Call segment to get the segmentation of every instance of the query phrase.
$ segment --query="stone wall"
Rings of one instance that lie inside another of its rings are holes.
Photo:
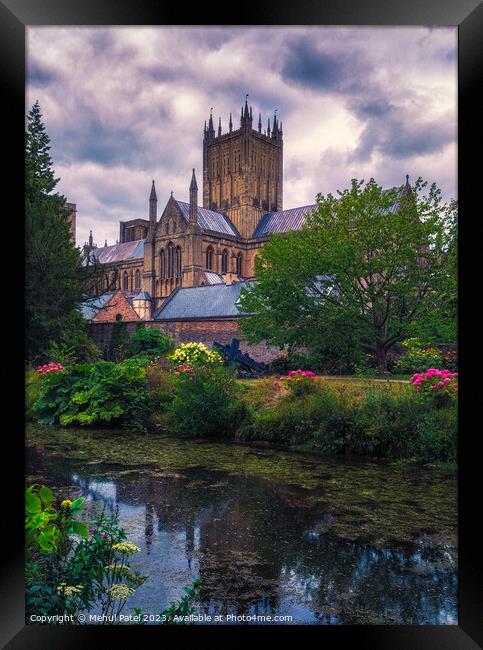
[[[238,324],[238,319],[208,319],[169,321],[145,321],[145,328],[163,330],[170,334],[177,344],[194,341],[203,343],[211,348],[214,341],[223,344],[229,344],[234,337],[240,340],[240,348],[243,353],[247,352],[254,360],[263,363],[268,363],[279,357],[284,356],[284,352],[276,348],[270,348],[263,344],[249,344],[244,342],[242,333]],[[89,328],[89,334],[104,352],[108,349],[113,323],[90,323]],[[128,332],[134,332],[138,323],[126,323]]]

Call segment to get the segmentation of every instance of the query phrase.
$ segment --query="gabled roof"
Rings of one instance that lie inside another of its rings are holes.
[[[96,297],[83,302],[80,307],[81,313],[86,320],[91,320],[105,307],[107,308],[109,301],[117,294],[121,294],[131,306],[133,300],[141,295],[139,292],[133,292],[121,290],[117,290],[115,291],[107,292]],[[149,294],[145,294],[150,299]]]
[[[144,256],[144,239],[108,246],[91,249],[90,255],[91,259],[96,259],[99,263],[104,264],[116,263],[133,259],[142,259]]]
[[[171,320],[195,318],[211,318],[248,315],[237,307],[241,289],[249,287],[249,282],[237,282],[230,285],[218,284],[187,288],[178,288],[157,311],[154,316],[154,320]]]
[[[308,214],[316,208],[315,204],[311,205],[275,212],[272,212],[264,214],[253,234],[253,238],[267,236],[273,233],[285,233],[292,230],[298,230],[303,226],[306,221]]]
[[[225,215],[202,207],[197,207],[197,224],[203,229],[238,237],[239,233],[229,218]],[[186,221],[189,221],[190,204],[180,201],[176,201]]]

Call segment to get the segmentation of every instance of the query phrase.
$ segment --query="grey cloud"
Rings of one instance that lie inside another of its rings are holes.
[[[58,73],[50,69],[32,57],[29,62],[28,69],[28,77],[29,81],[33,86],[40,87],[46,87],[52,84],[58,80]]]
[[[335,90],[340,88],[343,78],[343,65],[340,59],[317,49],[314,44],[309,41],[300,39],[288,45],[288,49],[281,73],[284,80],[289,83],[292,82],[320,90],[322,89]]]

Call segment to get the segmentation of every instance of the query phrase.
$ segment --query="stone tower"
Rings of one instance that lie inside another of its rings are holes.
[[[241,112],[240,129],[233,130],[232,117],[230,113],[229,131],[223,134],[220,119],[216,136],[211,113],[207,127],[205,122],[203,146],[203,207],[227,214],[243,237],[250,238],[264,213],[283,210],[283,134],[276,115],[273,119],[273,129],[270,128],[270,118],[266,130],[262,132],[261,114],[259,117],[257,130],[252,128],[252,111],[246,100]]]

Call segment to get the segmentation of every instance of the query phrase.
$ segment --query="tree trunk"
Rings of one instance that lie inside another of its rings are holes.
[[[376,357],[379,374],[383,375],[387,370],[387,362],[386,351],[384,345],[384,341],[378,340],[376,344]]]

